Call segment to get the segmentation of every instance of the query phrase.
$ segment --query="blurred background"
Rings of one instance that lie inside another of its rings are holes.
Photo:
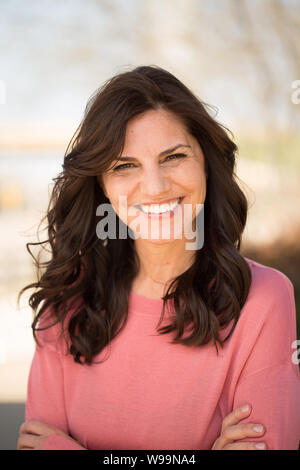
[[[159,65],[173,73],[195,92],[200,99],[213,106],[215,118],[231,130],[238,147],[237,174],[250,203],[249,216],[243,239],[242,254],[285,273],[294,284],[298,318],[297,326],[300,339],[300,44],[300,0],[103,0],[26,0],[5,0],[1,3],[0,32],[0,231],[1,235],[0,286],[0,449],[16,449],[19,425],[24,421],[27,379],[35,345],[31,332],[32,312],[26,303],[30,291],[21,298],[21,309],[17,309],[17,294],[22,287],[35,279],[34,266],[24,244],[36,241],[39,222],[45,214],[53,178],[60,172],[66,147],[81,121],[88,98],[111,76],[138,65]],[[40,232],[40,241],[46,238],[46,232]]]

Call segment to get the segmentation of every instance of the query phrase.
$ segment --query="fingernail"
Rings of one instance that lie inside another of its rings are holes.
[[[249,405],[244,405],[241,409],[242,413],[243,412],[249,411],[250,408]]]
[[[265,449],[266,447],[265,443],[258,443],[254,446],[258,449]]]
[[[253,428],[254,431],[257,432],[262,432],[263,430],[263,426],[261,425],[254,425]]]

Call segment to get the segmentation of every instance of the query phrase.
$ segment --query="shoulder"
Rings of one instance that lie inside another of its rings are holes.
[[[251,270],[252,281],[248,297],[241,311],[240,317],[233,334],[232,341],[228,348],[234,372],[240,381],[259,372],[274,370],[289,370],[299,379],[299,366],[293,359],[295,352],[295,341],[297,337],[296,322],[296,311],[293,285],[290,279],[279,270],[262,264],[245,257]]]
[[[294,296],[294,288],[292,283],[288,276],[279,270],[269,266],[264,265],[247,257],[244,257],[250,268],[252,276],[252,282],[249,295],[254,296],[257,301],[263,301],[267,298],[277,297],[281,294],[286,297]]]
[[[249,293],[244,307],[251,311],[254,311],[256,320],[262,322],[269,321],[278,326],[290,323],[295,321],[295,309],[294,286],[288,276],[279,270],[269,266],[264,265],[248,258],[245,258],[251,270],[252,279]]]
[[[251,368],[262,367],[267,367],[271,365],[290,362],[291,358],[293,341],[296,339],[296,315],[294,293],[294,288],[290,279],[282,272],[274,268],[262,264],[248,258],[244,258],[248,263],[251,270],[252,278],[250,290],[246,301],[241,311],[241,315],[236,327],[235,344],[241,354],[245,356],[244,359],[251,357]]]

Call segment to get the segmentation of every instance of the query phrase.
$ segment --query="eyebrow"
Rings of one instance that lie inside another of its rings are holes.
[[[177,145],[171,148],[165,150],[160,153],[159,156],[164,156],[176,150],[181,147],[187,147],[191,148],[191,146],[186,144],[177,144]],[[138,159],[134,157],[126,156],[122,156],[118,158],[118,161],[138,161]]]

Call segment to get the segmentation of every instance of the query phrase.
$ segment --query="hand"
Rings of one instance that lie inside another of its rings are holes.
[[[64,436],[76,442],[81,445],[79,442],[69,436],[59,429],[53,426],[37,420],[31,419],[21,425],[19,429],[19,437],[17,445],[17,450],[41,450],[45,441],[49,435],[54,434]]]
[[[246,418],[251,412],[251,405],[248,405],[249,407],[248,411],[243,411],[241,407],[234,410],[223,419],[222,423],[221,434],[216,440],[211,450],[263,450],[267,448],[266,444],[262,442],[234,442],[248,437],[255,437],[262,436],[265,432],[265,428],[260,432],[254,431],[252,427],[259,424],[253,423],[248,423],[238,424],[240,420]],[[264,444],[264,447],[258,447],[256,446]]]

